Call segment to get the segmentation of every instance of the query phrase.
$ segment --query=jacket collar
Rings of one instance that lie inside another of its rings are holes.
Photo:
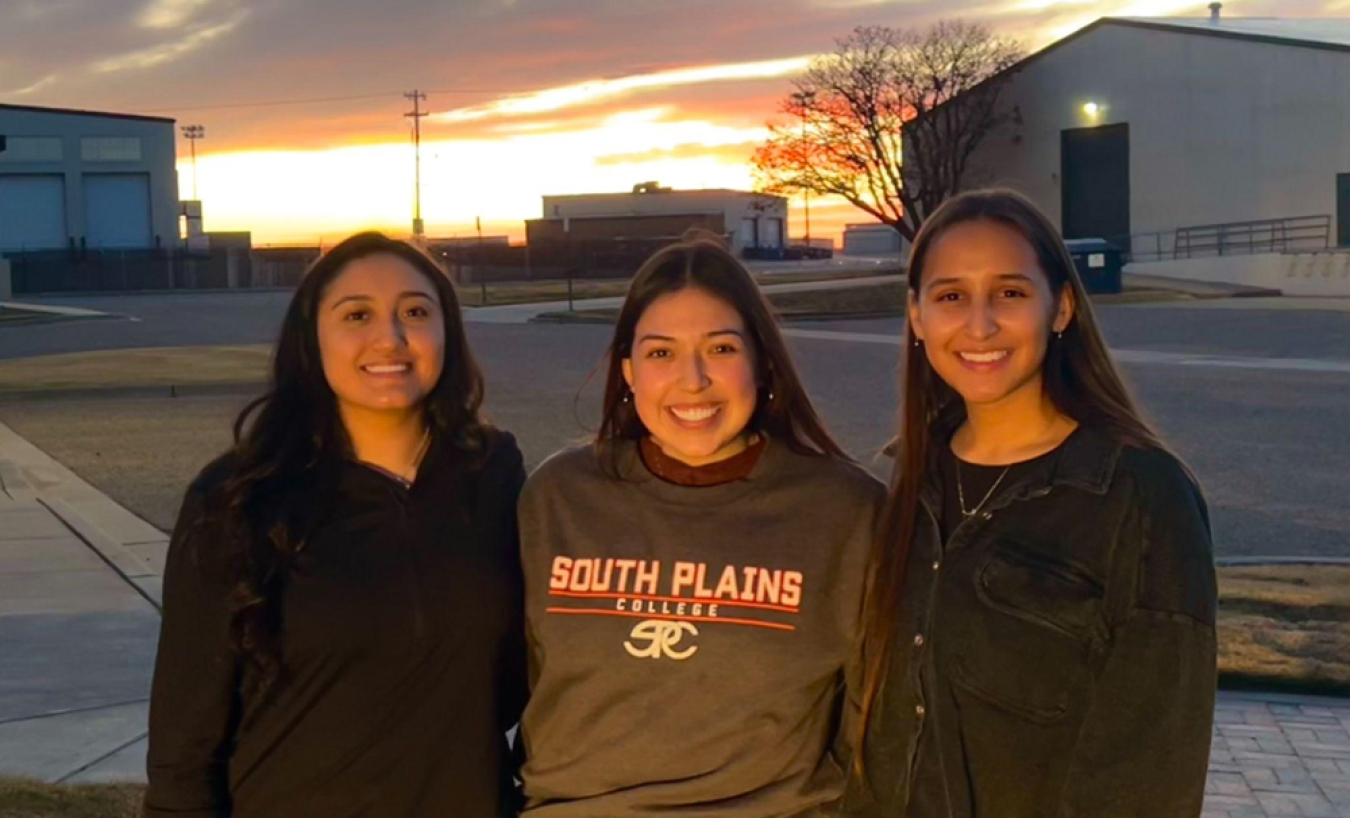
[[[1071,487],[1101,496],[1108,491],[1123,447],[1121,443],[1094,424],[1082,423],[1063,443],[1057,457],[1047,458],[996,497],[988,510],[994,510],[1014,501],[1044,494],[1057,487]],[[951,436],[964,420],[964,408],[959,408],[938,418],[930,428],[931,451],[921,499],[932,509],[941,508],[942,494],[940,472],[937,466],[937,459],[942,447],[948,446]]]

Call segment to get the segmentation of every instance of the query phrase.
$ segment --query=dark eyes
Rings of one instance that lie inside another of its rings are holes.
[[[935,300],[939,302],[955,302],[963,299],[965,294],[955,291],[948,291],[937,295]],[[1028,297],[1024,291],[1016,288],[1006,288],[999,291],[998,295],[1003,298],[1019,299]]]
[[[715,345],[711,349],[712,353],[724,355],[731,354],[735,354],[740,351],[735,344],[727,343],[720,343]],[[645,357],[649,359],[658,359],[669,358],[673,354],[670,349],[662,348],[655,348],[650,350],[646,353]]]
[[[407,308],[403,312],[404,317],[410,319],[418,320],[430,317],[431,313],[429,309],[425,306],[418,305]],[[343,322],[360,322],[370,318],[370,311],[365,309],[355,309],[343,315]]]

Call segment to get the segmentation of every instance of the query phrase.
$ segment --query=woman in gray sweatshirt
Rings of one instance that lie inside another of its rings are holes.
[[[853,712],[847,690],[856,680],[859,618],[867,556],[884,488],[846,456],[823,427],[803,388],[769,308],[746,269],[717,242],[694,237],[656,253],[632,281],[610,348],[601,427],[593,444],[559,453],[540,466],[525,487],[519,506],[533,693],[521,723],[526,759],[522,771],[529,818],[617,818],[652,815],[755,818],[832,815],[844,787]]]

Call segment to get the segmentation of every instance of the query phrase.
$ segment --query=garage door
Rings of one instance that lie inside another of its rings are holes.
[[[62,175],[0,175],[0,250],[22,250],[59,249],[66,246],[64,179]]]
[[[151,226],[149,192],[149,178],[147,174],[86,174],[84,180],[85,219],[87,244],[92,248],[147,248],[153,245]]]

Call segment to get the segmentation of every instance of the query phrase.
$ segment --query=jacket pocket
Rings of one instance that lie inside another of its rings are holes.
[[[976,592],[982,603],[995,610],[1051,629],[1068,638],[1087,644],[1103,632],[1103,588],[1100,582],[1082,569],[1050,556],[1008,543],[998,543],[977,571]]]
[[[1087,684],[1090,658],[1097,635],[1103,631],[1103,590],[1100,582],[1083,570],[1060,560],[1011,543],[999,543],[978,565],[974,575],[975,594],[980,603],[973,612],[972,639],[964,645],[952,668],[953,681],[961,691],[1020,719],[1039,724],[1053,724],[1073,711]]]

